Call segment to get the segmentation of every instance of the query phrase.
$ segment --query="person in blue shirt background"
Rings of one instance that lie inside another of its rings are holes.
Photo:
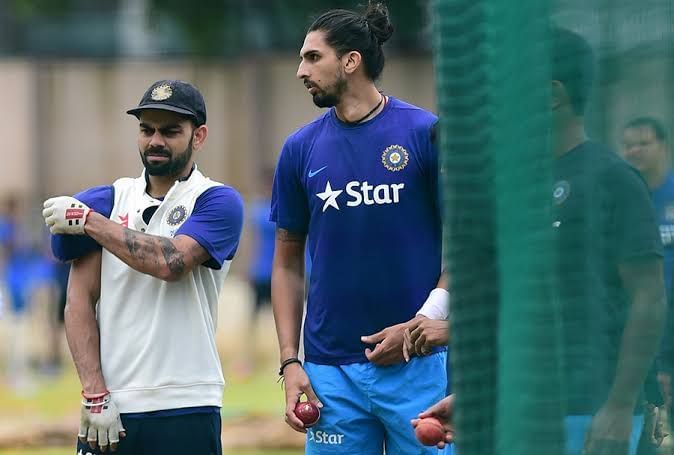
[[[272,279],[272,302],[280,348],[281,374],[285,380],[286,421],[295,431],[307,432],[306,453],[357,453],[363,455],[437,453],[437,448],[424,448],[415,438],[410,420],[446,395],[446,348],[436,348],[426,356],[414,356],[406,363],[403,357],[403,333],[430,299],[436,307],[446,307],[448,296],[441,268],[441,219],[438,198],[438,157],[431,135],[437,116],[379,91],[375,83],[385,66],[382,46],[394,32],[385,5],[371,0],[363,13],[345,10],[331,10],[318,17],[309,28],[301,51],[297,77],[301,79],[317,106],[331,109],[287,138],[279,158],[274,182],[270,219],[276,223],[276,240]],[[303,394],[321,408],[321,419],[308,430],[292,411]],[[306,244],[312,264],[304,326],[304,363],[298,358],[304,294],[304,253]]]
[[[641,174],[648,185],[655,210],[663,247],[663,266],[665,286],[669,304],[667,323],[663,337],[657,362],[658,378],[664,396],[666,409],[672,416],[671,379],[674,361],[674,313],[672,309],[672,278],[674,262],[674,174],[671,163],[671,152],[668,145],[667,134],[662,123],[655,118],[645,116],[632,119],[623,128],[621,153]]]

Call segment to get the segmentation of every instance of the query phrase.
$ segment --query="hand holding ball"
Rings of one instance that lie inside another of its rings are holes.
[[[305,428],[311,427],[316,424],[320,417],[320,411],[318,407],[313,403],[308,401],[298,402],[295,407],[294,412],[298,419],[302,421]]]
[[[425,417],[427,418],[420,419],[415,429],[416,438],[425,446],[434,446],[445,440],[445,431],[441,422],[437,418],[431,417]]]

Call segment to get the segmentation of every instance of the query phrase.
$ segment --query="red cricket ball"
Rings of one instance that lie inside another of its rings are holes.
[[[434,446],[445,440],[445,431],[440,421],[433,417],[427,417],[419,421],[416,427],[415,432],[416,437],[423,445],[430,446]]]
[[[314,403],[307,401],[303,402],[298,402],[295,407],[294,412],[298,419],[302,421],[305,427],[310,427],[316,424],[320,417],[320,410]]]

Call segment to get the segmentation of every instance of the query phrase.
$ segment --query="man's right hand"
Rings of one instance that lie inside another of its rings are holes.
[[[51,234],[62,234],[81,235],[85,234],[84,228],[88,214],[93,211],[87,205],[72,197],[66,196],[60,196],[52,198],[46,200],[43,205],[44,209],[42,213],[45,223],[49,227]]]
[[[413,319],[408,322],[404,332],[403,355],[405,361],[409,361],[412,355],[416,355],[421,356],[430,354],[434,347],[447,345],[449,341],[449,320],[436,320],[430,319],[422,315],[418,315]]]
[[[312,387],[309,378],[300,363],[293,363],[285,367],[283,373],[286,403],[285,416],[285,420],[288,425],[296,431],[306,433],[306,430],[302,421],[295,415],[294,410],[302,395],[306,395],[308,400],[316,404],[320,409],[324,406],[317,397]]]
[[[445,447],[445,445],[453,442],[454,438],[453,416],[454,410],[454,395],[453,394],[444,398],[419,414],[418,418],[411,421],[413,428],[416,428],[422,418],[435,417],[442,423],[445,434],[445,440],[438,443],[437,447],[441,449]]]
[[[125,436],[125,431],[122,425],[120,415],[115,405],[111,400],[110,393],[106,392],[95,394],[82,393],[83,397],[81,411],[81,417],[78,437],[82,443],[88,443],[93,450],[100,446],[101,452],[106,452],[109,445],[111,451],[116,451],[120,438]]]

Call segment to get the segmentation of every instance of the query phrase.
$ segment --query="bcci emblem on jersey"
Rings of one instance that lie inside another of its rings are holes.
[[[558,182],[554,185],[553,194],[553,199],[555,204],[558,205],[562,204],[568,197],[570,192],[570,185],[567,181],[563,180]]]
[[[176,226],[182,223],[186,219],[187,211],[186,206],[180,205],[172,209],[169,213],[167,219],[167,223],[172,226]]]
[[[406,149],[399,145],[392,145],[387,147],[382,154],[382,162],[385,168],[389,170],[394,172],[399,171],[405,168],[408,163],[409,159],[409,155]]]

